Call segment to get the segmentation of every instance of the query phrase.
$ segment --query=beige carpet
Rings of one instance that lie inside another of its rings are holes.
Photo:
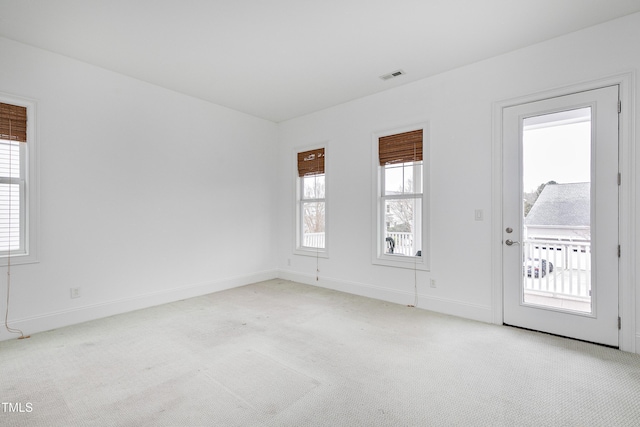
[[[527,331],[480,323],[280,280],[275,280],[39,334],[29,339],[0,342],[0,402],[21,404],[24,412],[9,412],[0,405],[0,426],[410,426],[555,426],[640,426],[640,357],[617,350]]]

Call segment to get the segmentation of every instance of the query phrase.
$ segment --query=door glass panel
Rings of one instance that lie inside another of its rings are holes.
[[[527,304],[586,313],[592,313],[591,285],[591,107],[565,111],[528,118],[524,120],[522,133],[523,181],[523,278],[522,301]]]

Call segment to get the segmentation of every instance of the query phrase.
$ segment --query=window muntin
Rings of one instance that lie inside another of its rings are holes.
[[[383,196],[414,194],[422,194],[422,171],[423,161],[417,162],[412,162],[389,164],[385,165],[383,169]]]
[[[302,177],[302,188],[303,192],[302,197],[304,199],[324,199],[325,189],[325,174],[317,174],[315,175]]]

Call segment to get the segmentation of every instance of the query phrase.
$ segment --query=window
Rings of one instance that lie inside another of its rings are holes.
[[[316,254],[320,252],[326,253],[326,196],[325,173],[325,147],[297,153],[297,171],[298,175],[297,194],[296,249],[301,253]]]
[[[33,104],[7,99],[0,96],[0,264],[6,265],[10,257],[12,263],[35,262],[35,201],[35,162],[31,154],[35,152],[35,141],[33,129],[34,109]]]
[[[375,198],[376,222],[376,243],[374,247],[374,263],[409,268],[427,269],[426,232],[426,210],[427,202],[424,192],[426,179],[423,156],[424,148],[423,139],[425,127],[404,132],[375,134],[377,185]]]

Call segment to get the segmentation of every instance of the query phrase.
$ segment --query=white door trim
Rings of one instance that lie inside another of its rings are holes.
[[[495,102],[493,108],[492,165],[492,241],[491,245],[492,255],[492,317],[495,324],[503,324],[502,225],[502,210],[503,130],[502,113],[505,108],[517,105],[618,84],[622,105],[619,134],[620,141],[619,152],[622,181],[620,191],[619,211],[620,215],[619,228],[621,248],[619,286],[619,311],[622,322],[622,327],[619,334],[619,348],[624,351],[640,353],[640,337],[636,336],[636,278],[640,273],[640,266],[635,266],[636,252],[636,172],[635,123],[635,72],[630,72],[588,82]]]

